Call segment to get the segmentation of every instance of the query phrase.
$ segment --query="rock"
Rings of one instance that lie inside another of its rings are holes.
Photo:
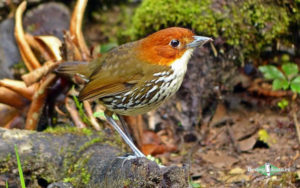
[[[125,154],[119,148],[122,144],[119,137],[105,131],[95,132],[88,129],[66,128],[56,129],[44,132],[39,132],[19,130],[9,130],[0,128],[0,184],[6,179],[10,183],[19,181],[19,176],[15,156],[14,145],[17,145],[23,171],[27,187],[48,187],[52,188],[57,187],[100,187],[111,188],[128,187],[132,188],[149,187],[188,187],[187,169],[175,166],[167,167],[160,167],[156,163],[145,158],[132,158],[120,157]]]
[[[21,57],[14,37],[14,20],[12,19],[7,19],[0,23],[0,79],[5,78],[11,78],[13,77],[13,73],[10,69],[13,65],[21,61]]]
[[[70,17],[70,12],[68,8],[64,5],[60,3],[57,3],[52,2],[48,3],[45,3],[38,6],[27,12],[24,19],[24,27],[26,31],[34,35],[52,35],[56,36],[60,39],[62,40],[63,38],[63,31],[64,31],[69,29]]]

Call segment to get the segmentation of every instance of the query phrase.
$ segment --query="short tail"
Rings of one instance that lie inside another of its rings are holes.
[[[56,72],[59,74],[64,74],[72,76],[72,75],[76,74],[80,74],[86,76],[88,76],[88,63],[86,62],[76,61],[72,61],[74,62],[67,62],[61,63],[55,71]]]

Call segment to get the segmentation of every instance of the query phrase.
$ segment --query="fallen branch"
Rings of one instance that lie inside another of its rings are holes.
[[[160,168],[156,163],[143,158],[128,159],[118,157],[124,153],[118,149],[122,144],[116,136],[108,133],[100,132],[90,132],[86,134],[79,129],[62,129],[48,133],[19,130],[9,130],[0,128],[0,154],[0,170],[4,176],[9,175],[8,183],[10,187],[19,187],[14,183],[19,181],[19,177],[15,158],[14,145],[17,145],[21,161],[22,161],[22,167],[28,187],[41,187],[38,182],[42,182],[50,187],[61,182],[68,182],[75,187],[102,187],[113,188],[128,187],[132,188],[149,187],[188,187],[187,174],[187,170],[183,168],[174,166]]]

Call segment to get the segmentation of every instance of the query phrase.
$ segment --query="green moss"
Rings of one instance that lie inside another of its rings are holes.
[[[85,135],[89,136],[93,134],[93,131],[90,129],[86,128],[80,129],[76,127],[66,126],[59,126],[55,127],[49,127],[45,130],[44,131],[45,133],[58,134],[63,134],[70,133],[80,135]]]
[[[88,154],[87,156],[83,156],[73,165],[71,165],[67,172],[67,174],[64,179],[63,181],[66,182],[70,182],[73,186],[78,187],[85,187],[89,182],[91,176],[87,169],[85,168],[86,164],[90,158],[90,157]]]
[[[120,31],[119,41],[123,43],[129,40],[135,40],[161,29],[173,26],[180,26],[193,29],[196,34],[223,38],[227,44],[234,48],[241,62],[246,58],[256,58],[268,47],[272,47],[276,41],[280,40],[284,41],[290,33],[289,28],[291,22],[299,17],[297,5],[292,6],[292,12],[284,1],[265,1],[261,0],[227,1],[220,3],[218,1],[208,0],[144,0],[136,10],[134,15],[129,22],[128,30],[124,31]]]
[[[89,147],[95,144],[96,143],[103,142],[103,137],[99,137],[95,138],[87,142],[79,148],[78,153],[79,153],[85,150]]]
[[[220,36],[224,37],[229,45],[231,45],[240,51],[245,57],[250,56],[256,57],[266,48],[264,47],[272,46],[273,42],[280,38],[281,35],[288,33],[288,28],[290,20],[288,13],[284,7],[281,7],[273,3],[264,3],[260,0],[247,0],[243,2],[238,4],[229,4],[225,9],[229,10],[229,15],[224,14],[219,16],[219,31]]]
[[[9,153],[7,156],[2,159],[0,159],[0,174],[4,173],[9,171],[10,166],[9,162],[11,158],[11,154]]]
[[[212,10],[209,8],[212,0],[188,0],[176,0],[178,1],[170,0],[144,0],[141,5],[136,11],[132,19],[131,26],[124,34],[129,36],[131,40],[135,40],[155,31],[166,27],[175,26],[190,27],[202,32],[213,36],[217,36],[217,30]]]

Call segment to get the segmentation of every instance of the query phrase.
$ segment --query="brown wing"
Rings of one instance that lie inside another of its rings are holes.
[[[80,91],[79,99],[82,100],[94,99],[126,92],[138,84],[144,82],[152,71],[160,71],[157,69],[166,69],[166,67],[151,65],[144,63],[140,62],[136,57],[135,51],[131,46],[138,42],[133,42],[121,46],[111,51],[106,54],[101,58],[100,62],[91,62],[90,69],[95,71],[90,75],[89,80],[90,80],[84,88]],[[129,52],[128,49],[132,49]]]

